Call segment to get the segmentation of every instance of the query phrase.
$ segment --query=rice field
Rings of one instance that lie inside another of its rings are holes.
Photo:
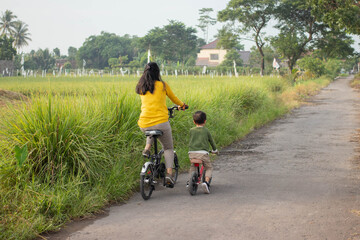
[[[140,97],[134,92],[138,77],[116,77],[115,76],[73,78],[69,77],[25,78],[20,77],[0,78],[0,88],[24,94],[29,100],[0,107],[0,239],[32,239],[44,232],[55,230],[71,219],[83,217],[95,212],[111,202],[121,202],[138,189],[140,168],[144,161],[141,154],[145,139],[138,127],[137,122],[140,111]],[[189,166],[187,155],[187,132],[193,126],[192,113],[198,110],[206,111],[208,117],[207,124],[217,144],[221,147],[243,137],[254,129],[275,119],[297,106],[304,99],[329,83],[328,79],[321,79],[298,83],[294,86],[284,79],[275,77],[207,77],[182,76],[164,78],[178,97],[189,105],[189,110],[176,113],[176,117],[170,120],[172,126],[175,148],[179,156],[181,168],[184,172]]]

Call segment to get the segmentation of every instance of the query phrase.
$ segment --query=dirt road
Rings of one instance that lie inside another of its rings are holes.
[[[339,79],[326,88],[308,104],[294,111],[284,118],[254,132],[242,141],[235,143],[223,150],[216,162],[211,195],[202,194],[201,188],[196,196],[190,196],[185,187],[187,175],[181,175],[175,189],[156,190],[150,200],[144,201],[138,193],[124,205],[111,207],[107,216],[94,221],[85,227],[76,231],[70,226],[66,230],[54,235],[50,239],[69,239],[73,240],[108,239],[234,239],[360,239],[360,173],[358,156],[356,152],[357,144],[354,140],[360,125],[360,113],[359,95],[348,86],[349,79]]]

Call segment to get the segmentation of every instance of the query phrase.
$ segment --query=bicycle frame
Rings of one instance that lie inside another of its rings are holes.
[[[153,136],[154,140],[154,154],[150,156],[150,161],[144,163],[144,164],[142,167],[140,175],[141,174],[145,174],[145,172],[148,166],[151,165],[152,165],[153,172],[154,177],[158,176],[159,172],[159,170],[162,154],[164,153],[164,149],[159,152],[158,151],[158,147],[157,136]]]
[[[202,180],[202,178],[204,170],[203,161],[199,159],[191,159],[191,163],[193,163],[195,168],[196,168],[198,175],[197,183],[199,184]],[[201,163],[201,168],[200,166]]]

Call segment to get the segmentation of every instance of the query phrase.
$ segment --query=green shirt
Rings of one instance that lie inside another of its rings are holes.
[[[195,127],[190,129],[189,151],[209,151],[209,142],[214,150],[216,150],[216,146],[214,141],[209,131],[206,127]]]

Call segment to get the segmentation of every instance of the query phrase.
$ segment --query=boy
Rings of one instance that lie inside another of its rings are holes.
[[[209,152],[209,142],[213,150],[212,153],[218,153],[215,143],[209,131],[205,126],[206,122],[206,114],[201,111],[196,111],[193,116],[193,120],[196,127],[190,129],[189,154],[189,159],[199,159],[203,161],[203,165],[206,171],[205,177],[205,181],[201,185],[205,193],[210,193],[210,184],[209,184],[212,174],[213,167],[210,161]],[[194,164],[191,164],[190,171],[190,175],[195,169]]]

